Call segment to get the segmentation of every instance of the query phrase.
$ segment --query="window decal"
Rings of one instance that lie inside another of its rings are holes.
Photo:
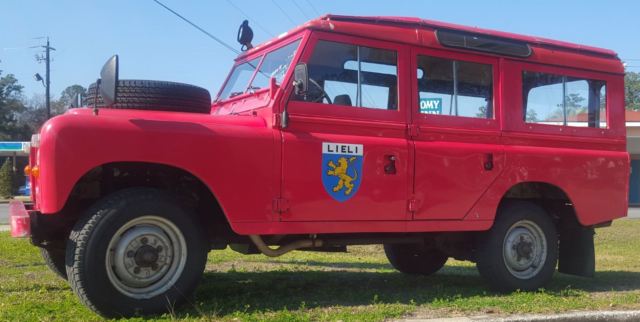
[[[434,114],[438,115],[442,114],[442,99],[440,98],[420,98],[420,113],[425,114]]]

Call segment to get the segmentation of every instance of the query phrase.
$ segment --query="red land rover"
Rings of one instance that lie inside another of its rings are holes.
[[[167,303],[179,304],[197,287],[209,251],[229,247],[239,252],[277,256],[296,249],[323,251],[345,250],[347,245],[382,243],[391,265],[402,273],[427,275],[437,272],[450,257],[473,261],[489,285],[498,291],[534,290],[547,284],[555,271],[590,277],[595,269],[593,230],[626,215],[629,163],[625,137],[623,67],[615,52],[599,48],[413,18],[336,16],[327,15],[298,27],[284,35],[241,53],[213,104],[206,89],[168,82],[118,80],[113,60],[104,68],[100,91],[92,86],[86,107],[74,109],[47,122],[33,139],[30,169],[33,205],[11,204],[13,235],[30,236],[53,271],[68,281],[83,303],[98,313],[110,317],[167,311]]]

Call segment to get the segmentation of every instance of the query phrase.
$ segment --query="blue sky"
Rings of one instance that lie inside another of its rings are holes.
[[[3,0],[0,22],[0,68],[4,74],[12,72],[25,87],[25,97],[44,93],[44,88],[32,78],[37,71],[44,76],[44,64],[38,64],[34,57],[39,50],[27,47],[42,44],[44,40],[35,37],[49,36],[53,47],[57,49],[52,56],[52,96],[57,97],[62,90],[73,83],[87,86],[96,79],[103,62],[113,54],[120,54],[120,73],[122,79],[153,79],[183,82],[205,87],[215,95],[231,66],[235,54],[216,43],[149,0],[106,0],[102,1],[80,0]],[[260,43],[309,19],[325,13],[367,15],[416,16],[423,18],[544,37],[611,49],[628,62],[629,70],[640,71],[639,1],[504,1],[494,0],[472,1],[288,0],[222,0],[194,1],[160,0],[175,10],[197,23],[235,48],[240,48],[235,39],[237,27],[245,17],[235,6],[248,15],[255,34],[254,43]]]

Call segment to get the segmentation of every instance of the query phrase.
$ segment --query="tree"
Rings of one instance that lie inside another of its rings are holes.
[[[0,78],[0,140],[17,140],[24,139],[27,130],[18,120],[18,115],[24,111],[25,107],[21,100],[22,96],[21,96],[23,87],[18,82],[12,73],[5,76]],[[0,70],[0,77],[2,73]]]
[[[52,115],[59,115],[64,113],[68,108],[75,100],[77,95],[86,96],[87,89],[80,85],[75,84],[67,87],[66,89],[62,91],[60,95],[60,99],[56,100],[51,103],[52,111]]]
[[[14,187],[13,172],[13,168],[12,163],[10,158],[7,158],[4,163],[0,169],[0,197],[5,198],[9,198],[13,196]]]
[[[632,110],[640,110],[640,73],[636,72],[627,72],[625,75],[625,105],[627,109]]]

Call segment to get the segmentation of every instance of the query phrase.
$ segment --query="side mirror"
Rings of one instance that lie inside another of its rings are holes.
[[[113,105],[116,101],[117,95],[118,71],[118,56],[114,55],[108,60],[102,68],[100,75],[101,79],[99,90],[101,95],[102,95],[105,106]]]
[[[294,79],[293,83],[295,95],[301,95],[307,92],[309,80],[308,69],[307,65],[304,63],[298,63],[294,69]]]

